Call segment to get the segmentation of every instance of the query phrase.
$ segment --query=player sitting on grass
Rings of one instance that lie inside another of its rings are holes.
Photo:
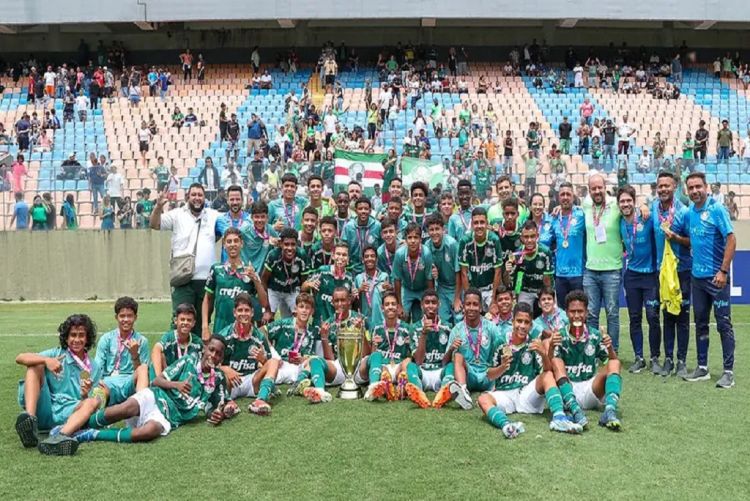
[[[95,361],[102,368],[103,374],[102,383],[106,389],[109,405],[121,403],[134,393],[148,386],[148,364],[150,352],[148,339],[134,330],[134,325],[137,319],[138,311],[138,303],[131,297],[121,297],[115,302],[114,309],[118,327],[113,330],[102,335],[97,343]]]
[[[408,382],[405,389],[408,397],[417,405],[422,408],[430,407],[431,403],[424,391],[438,391],[446,373],[453,374],[453,363],[446,363],[445,355],[448,349],[451,327],[440,320],[440,302],[437,293],[430,288],[422,295],[422,304],[423,318],[413,326],[411,345],[413,351],[412,358],[406,369]]]
[[[274,391],[275,386],[274,382],[279,368],[279,360],[271,358],[271,351],[266,338],[261,331],[254,327],[252,323],[253,311],[251,297],[245,293],[241,293],[236,296],[234,310],[235,322],[217,334],[226,341],[226,349],[224,353],[224,360],[221,368],[227,378],[231,388],[231,400],[243,397],[258,397],[250,404],[248,411],[260,415],[269,415],[272,409],[268,402]]]
[[[540,336],[542,339],[548,339],[554,334],[559,332],[570,324],[566,312],[557,306],[555,290],[551,287],[544,287],[539,294],[539,303],[541,311],[541,315],[534,320],[531,329],[530,336],[533,340]]]
[[[481,315],[482,307],[482,292],[475,288],[469,288],[464,294],[464,320],[460,322],[452,329],[449,341],[449,350],[454,366],[454,377],[446,376],[446,380],[433,401],[433,407],[440,408],[453,398],[463,409],[468,410],[473,407],[470,391],[486,391],[492,388],[492,382],[487,375],[487,369],[491,365],[495,347],[501,335],[498,327]]]
[[[16,359],[16,363],[27,367],[25,376],[18,386],[18,403],[24,410],[16,419],[16,430],[23,446],[28,448],[38,446],[38,430],[48,430],[65,422],[83,400],[87,398],[92,388],[96,388],[101,376],[101,367],[89,358],[88,353],[96,340],[96,326],[87,315],[75,314],[68,317],[58,328],[60,347],[47,350],[40,353],[21,353]]]
[[[340,242],[335,244],[333,252],[333,264],[321,266],[317,271],[311,274],[301,286],[301,290],[314,294],[315,301],[313,319],[314,324],[319,325],[324,320],[333,315],[334,311],[332,300],[333,292],[339,285],[353,291],[353,277],[347,270],[349,263],[349,246],[345,243]]]
[[[309,365],[315,353],[316,344],[319,337],[319,326],[311,321],[314,310],[314,302],[312,296],[304,292],[297,295],[295,316],[276,321],[268,325],[268,338],[275,350],[281,358],[276,384],[294,384]],[[323,361],[319,359],[311,364],[315,367],[316,377],[321,379],[324,386],[325,380],[324,372],[326,367]],[[331,401],[331,394],[325,393],[320,397],[326,401]],[[309,370],[306,377],[310,377]]]
[[[617,411],[622,387],[621,364],[612,346],[611,337],[585,325],[589,298],[582,290],[576,290],[570,292],[565,298],[567,314],[571,324],[550,339],[554,350],[554,357],[551,362],[555,380],[561,392],[566,409],[573,417],[574,422],[586,427],[588,421],[582,409],[594,409],[603,404],[604,410],[599,421],[600,425],[614,431],[621,430],[621,423],[617,416]],[[598,361],[606,361],[605,365],[597,371]]]
[[[564,411],[563,400],[552,373],[547,346],[539,339],[531,339],[529,335],[532,323],[532,307],[527,303],[518,303],[514,309],[512,333],[506,338],[503,333],[494,354],[494,366],[487,370],[488,379],[494,380],[494,391],[484,392],[478,399],[479,406],[491,424],[501,429],[506,438],[514,438],[524,431],[523,423],[509,421],[508,413],[541,414],[544,410],[546,401],[553,416],[549,428],[554,431],[570,433],[582,433],[582,426],[571,421]]]
[[[224,374],[218,368],[224,356],[225,346],[223,339],[214,335],[207,344],[202,355],[194,354],[186,355],[165,369],[163,373],[156,377],[151,387],[140,390],[124,402],[98,411],[88,419],[89,430],[74,439],[71,435],[75,428],[76,414],[51,438],[40,444],[40,452],[49,455],[73,455],[76,451],[80,441],[102,441],[124,443],[152,441],[160,436],[166,436],[171,430],[196,418],[201,410],[205,411],[209,423],[217,425],[227,418],[226,411],[228,396]],[[94,429],[110,425],[126,419],[127,427],[121,428]],[[86,423],[85,419],[77,423]]]
[[[398,317],[398,301],[394,292],[387,292],[383,294],[382,304],[384,316],[384,324],[373,327],[371,335],[371,343],[365,343],[363,347],[363,357],[360,363],[358,373],[358,382],[370,381],[364,399],[372,401],[382,397],[393,400],[406,398],[405,387],[407,382],[406,368],[411,359],[410,337],[411,333],[409,326],[401,322]]]
[[[512,291],[503,285],[499,285],[497,291],[494,302],[490,305],[489,310],[485,317],[490,320],[496,325],[502,329],[512,329],[512,314],[514,303],[514,296]]]
[[[176,308],[174,321],[176,328],[164,334],[154,346],[151,352],[151,364],[149,377],[151,381],[167,367],[185,355],[194,353],[200,355],[203,349],[203,343],[200,336],[192,333],[195,324],[196,310],[192,304],[182,303]]]

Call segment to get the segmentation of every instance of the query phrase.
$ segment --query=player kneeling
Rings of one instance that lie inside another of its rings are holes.
[[[487,370],[488,379],[495,380],[493,391],[483,393],[478,400],[480,407],[492,425],[501,429],[506,438],[514,438],[525,430],[522,422],[510,422],[508,413],[541,414],[544,410],[546,401],[553,416],[549,428],[554,431],[570,433],[582,433],[582,427],[571,421],[564,411],[563,401],[551,371],[548,349],[540,339],[531,340],[529,334],[532,324],[532,307],[525,303],[519,303],[514,308],[512,333],[508,339],[502,333],[494,357],[495,365]]]
[[[151,387],[140,390],[124,402],[98,411],[88,419],[89,430],[75,438],[71,435],[82,423],[74,413],[59,433],[51,437],[53,439],[41,443],[39,448],[42,453],[49,455],[72,455],[77,449],[78,441],[103,441],[123,443],[152,441],[160,436],[166,436],[171,430],[194,419],[203,409],[208,416],[208,422],[217,426],[233,412],[227,412],[233,402],[229,402],[225,377],[218,368],[224,356],[225,343],[222,338],[215,336],[210,339],[201,356],[194,354],[186,355],[165,369],[163,373],[155,378]],[[92,428],[99,428],[113,424],[126,419],[127,427],[98,430]]]
[[[554,357],[551,362],[555,379],[562,395],[566,410],[572,415],[574,422],[586,427],[588,421],[582,409],[593,409],[604,405],[604,411],[599,420],[600,425],[614,431],[620,431],[621,425],[617,412],[622,384],[620,373],[621,364],[612,346],[612,342],[610,337],[586,326],[585,322],[587,313],[588,297],[583,291],[578,290],[569,292],[565,299],[567,316],[570,320],[570,326],[562,329],[560,335],[553,335],[551,343],[554,348]],[[607,363],[597,371],[598,361]]]

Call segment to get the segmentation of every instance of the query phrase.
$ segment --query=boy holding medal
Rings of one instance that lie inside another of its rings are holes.
[[[229,401],[224,375],[218,368],[224,355],[224,341],[214,335],[208,342],[202,355],[195,353],[187,355],[168,367],[154,381],[152,386],[139,391],[124,402],[98,411],[87,420],[90,428],[100,428],[125,420],[128,426],[124,428],[88,429],[85,436],[79,435],[77,440],[72,435],[77,428],[72,417],[55,436],[40,444],[40,451],[47,455],[73,455],[81,441],[101,441],[121,443],[147,442],[168,434],[172,429],[193,420],[203,409],[210,424],[216,425],[235,414],[227,411],[234,402]]]
[[[273,358],[268,341],[262,332],[253,326],[252,321],[253,310],[251,297],[246,293],[241,293],[236,296],[234,303],[234,310],[235,322],[217,334],[223,338],[226,344],[221,369],[228,381],[231,391],[230,396],[231,400],[242,397],[257,397],[250,405],[248,410],[253,413],[264,416],[270,414],[272,408],[268,402],[273,394],[275,387],[275,381],[279,366],[279,358]]]
[[[541,311],[541,315],[534,320],[532,326],[529,336],[532,339],[540,338],[544,340],[550,338],[553,334],[558,333],[570,324],[565,311],[557,306],[554,289],[550,287],[544,287],[539,294],[539,304]]]
[[[314,273],[323,266],[332,264],[332,259],[337,233],[337,224],[334,216],[323,216],[320,220],[319,226],[320,240],[316,242],[311,249],[310,268],[312,273]]]
[[[164,334],[160,340],[154,346],[151,352],[151,364],[149,378],[150,382],[167,367],[186,355],[194,353],[200,355],[203,349],[203,343],[200,336],[192,333],[195,322],[196,313],[193,304],[183,303],[176,308],[174,321],[176,328]]]
[[[280,310],[282,317],[290,317],[295,308],[295,302],[300,286],[304,281],[309,272],[307,258],[303,251],[298,248],[298,239],[297,231],[292,228],[285,227],[280,233],[281,247],[275,248],[268,254],[261,278],[264,288],[268,293],[268,298],[271,310],[264,315],[265,320],[270,321],[275,315]]]
[[[493,232],[488,231],[487,211],[481,207],[475,207],[472,212],[472,225],[473,231],[465,235],[460,242],[458,255],[461,277],[461,288],[464,292],[470,288],[475,288],[479,290],[482,296],[482,309],[486,311],[490,306],[501,283],[502,274],[501,269],[502,246],[497,235]]]
[[[381,224],[381,236],[384,242],[379,247],[377,251],[377,267],[379,271],[384,272],[390,277],[393,270],[393,260],[399,244],[397,233],[396,222],[389,217],[385,217]]]
[[[381,225],[375,218],[370,215],[371,211],[371,201],[366,197],[360,197],[355,204],[356,218],[348,222],[345,226],[342,233],[342,240],[348,244],[349,248],[349,257],[352,267],[351,271],[355,275],[363,272],[362,257],[362,252],[366,246],[371,245],[376,247],[380,245],[381,241],[380,235]]]
[[[442,322],[438,313],[440,308],[440,302],[438,294],[430,288],[422,295],[422,304],[423,316],[421,320],[414,324],[410,346],[413,351],[412,360],[407,365],[406,371],[408,383],[405,388],[406,393],[410,400],[423,409],[432,406],[424,391],[438,391],[446,374],[452,374],[453,367],[446,355],[448,348],[451,327],[447,324]]]
[[[415,223],[409,223],[406,229],[406,246],[399,247],[394,257],[393,268],[394,290],[401,308],[400,315],[402,319],[415,322],[422,318],[421,304],[421,297],[425,290],[433,288],[434,282],[432,270],[433,266],[432,255],[426,247],[422,245],[422,232],[420,226]]]
[[[313,321],[317,326],[323,320],[333,315],[334,309],[332,303],[333,291],[338,287],[345,287],[352,292],[354,288],[352,275],[346,270],[349,263],[349,247],[343,242],[335,243],[333,254],[333,264],[323,266],[303,283],[301,289],[314,295],[315,299]]]
[[[517,298],[517,303],[527,303],[534,309],[537,305],[538,295],[542,288],[551,286],[553,271],[552,258],[547,248],[538,244],[538,229],[536,223],[532,220],[527,220],[521,230],[521,241],[523,246],[511,254],[507,254],[504,269],[504,281],[507,287],[513,287]]]
[[[432,276],[440,299],[439,303],[440,309],[439,314],[441,319],[447,323],[453,323],[453,314],[461,310],[461,303],[460,294],[457,294],[457,283],[460,278],[460,269],[458,263],[458,243],[450,235],[445,235],[443,217],[439,214],[432,214],[427,218],[426,223],[428,230],[429,238],[424,245],[431,253],[433,260]]]
[[[363,344],[363,357],[358,369],[359,379],[370,383],[364,396],[365,400],[372,401],[384,396],[389,400],[404,399],[406,395],[405,387],[407,383],[406,369],[411,359],[411,350],[410,345],[411,331],[408,325],[402,324],[398,317],[398,301],[394,292],[387,292],[383,294],[382,302],[384,317],[384,324],[375,326],[371,333],[371,342]]]
[[[617,411],[622,387],[621,364],[613,347],[612,338],[586,325],[588,296],[581,290],[570,292],[566,298],[566,312],[571,324],[562,330],[559,335],[552,335],[551,346],[554,350],[554,356],[551,362],[554,376],[561,393],[566,410],[571,414],[574,422],[585,428],[589,422],[582,410],[598,408],[603,404],[605,409],[600,417],[599,424],[613,431],[620,431],[621,423],[617,415]],[[597,369],[600,362],[606,362],[601,368]]]
[[[255,270],[262,270],[269,252],[276,246],[278,234],[268,222],[268,207],[264,201],[260,200],[252,204],[251,213],[252,225],[245,224],[240,228],[243,241],[243,245],[241,253],[241,258],[242,262],[251,264]]]
[[[381,306],[381,299],[383,291],[390,290],[389,277],[387,273],[378,270],[376,266],[377,260],[377,253],[374,247],[368,246],[363,253],[364,271],[354,278],[354,289],[358,291],[359,299],[359,311],[366,319],[368,325],[373,326],[382,323],[383,317]]]
[[[38,353],[23,353],[17,356],[16,363],[26,367],[26,374],[18,386],[18,402],[23,411],[16,419],[16,430],[23,446],[27,448],[36,447],[38,443],[38,430],[49,430],[56,426],[63,424],[81,402],[87,399],[92,388],[97,388],[101,375],[101,366],[89,358],[88,353],[96,340],[96,326],[87,315],[75,314],[68,317],[58,328],[60,346]]]
[[[512,413],[535,414],[543,413],[546,401],[552,414],[550,429],[554,431],[577,434],[582,432],[582,426],[571,421],[564,411],[563,400],[554,379],[551,369],[548,348],[540,339],[531,339],[529,333],[532,323],[532,307],[526,303],[518,303],[514,309],[512,333],[508,336],[502,335],[495,353],[492,367],[487,370],[488,379],[494,380],[494,390],[481,394],[477,402],[490,423],[501,430],[506,438],[511,439],[524,431],[523,423],[510,421],[507,416]]]

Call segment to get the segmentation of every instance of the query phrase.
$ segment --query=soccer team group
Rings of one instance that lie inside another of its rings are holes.
[[[497,180],[499,202],[489,207],[474,205],[472,183],[463,179],[457,186],[457,203],[450,195],[431,201],[428,186],[418,182],[410,185],[410,206],[403,212],[401,179],[389,182],[389,201],[375,210],[356,182],[334,199],[321,198],[323,180],[312,175],[307,183],[307,198],[298,194],[298,179],[289,173],[282,178],[282,199],[254,204],[249,214],[243,212],[241,187],[228,189],[229,212],[215,220],[216,237],[222,239],[222,256],[200,283],[204,294],[199,306],[173,299],[172,327],[150,350],[148,339],[135,330],[139,304],[129,296],[118,299],[113,306],[118,327],[96,339],[96,327],[86,314],[72,314],[59,326],[59,346],[41,353],[21,353],[16,361],[27,368],[18,396],[22,411],[15,424],[22,444],[50,455],[74,455],[80,443],[90,441],[139,442],[152,440],[204,414],[214,426],[241,413],[237,398],[252,397],[249,412],[268,416],[279,385],[288,385],[287,396],[302,396],[314,404],[333,400],[327,388],[343,384],[345,377],[339,358],[337,337],[342,328],[362,335],[362,358],[353,375],[366,400],[409,400],[421,408],[441,408],[452,402],[466,410],[475,405],[471,392],[480,392],[476,401],[489,422],[510,439],[525,431],[512,415],[551,412],[550,430],[581,434],[589,423],[585,410],[604,408],[598,423],[611,431],[621,430],[618,407],[622,386],[616,339],[597,329],[589,311],[590,295],[555,273],[555,264],[570,268],[577,252],[579,261],[598,250],[586,242],[585,232],[596,232],[595,245],[628,235],[628,224],[642,232],[648,209],[634,219],[633,196],[628,207],[605,195],[601,175],[582,209],[574,204],[573,185],[561,186],[559,212],[547,215],[532,198],[530,209],[513,195],[512,183],[505,176]],[[151,227],[174,228],[173,216],[183,210],[197,221],[206,217],[205,194],[200,184],[188,190],[186,206],[162,215],[163,195],[151,219]],[[681,217],[688,208],[675,201],[665,210],[674,231],[675,208]],[[39,430],[50,430],[49,437],[40,442]],[[126,427],[109,427],[125,419]],[[96,341],[96,355],[88,356]]]

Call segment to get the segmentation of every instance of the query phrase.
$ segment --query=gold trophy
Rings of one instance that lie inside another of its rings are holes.
[[[347,322],[338,324],[337,343],[340,363],[345,376],[345,380],[341,386],[339,392],[339,397],[346,400],[354,400],[360,398],[360,391],[359,387],[354,380],[354,374],[358,367],[362,355],[363,327],[357,328]]]

